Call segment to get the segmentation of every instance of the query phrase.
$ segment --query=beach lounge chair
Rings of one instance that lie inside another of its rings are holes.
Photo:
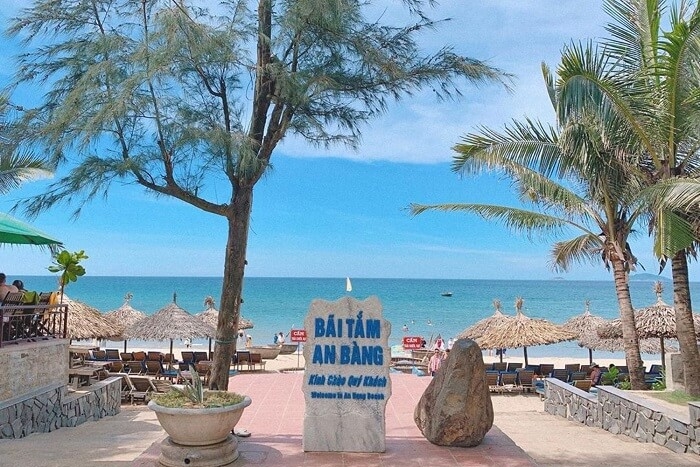
[[[581,380],[574,380],[572,384],[577,388],[587,392],[591,389],[592,384],[591,380],[585,379]]]
[[[185,363],[193,363],[195,362],[194,353],[195,352],[189,351],[182,351],[181,353],[182,361]]]
[[[132,402],[132,395],[134,388],[130,378],[128,374],[120,372],[111,372],[109,376],[122,378],[121,385],[121,398],[122,402]]]
[[[493,363],[488,363],[484,362],[484,370],[487,371],[492,371],[493,369]]]
[[[207,352],[205,351],[195,351],[194,354],[194,362],[196,363],[202,361],[207,361],[209,360],[209,356]]]
[[[540,364],[540,371],[539,375],[543,377],[549,377],[552,372],[554,368],[554,364],[548,364],[542,363],[544,364]]]
[[[108,366],[110,373],[125,373],[124,370],[124,362],[118,361],[111,361],[109,367]]]
[[[209,379],[211,373],[212,361],[201,361],[195,364],[195,370],[203,380],[203,384],[208,385]]]
[[[169,381],[162,379],[155,379],[150,381],[152,382],[152,383],[155,388],[155,392],[158,393],[165,393],[169,392],[172,388],[172,383]]]
[[[106,351],[102,350],[93,350],[91,356],[92,354],[92,360],[96,360],[103,361],[107,359],[106,356]]]
[[[107,360],[121,360],[120,354],[118,349],[106,349],[105,351]]]
[[[564,367],[568,372],[575,372],[580,371],[580,364],[578,363],[575,363],[571,364],[565,364]]]
[[[586,372],[580,371],[574,371],[570,373],[569,377],[569,381],[571,382],[579,380],[584,380],[588,379],[588,376]]]
[[[250,355],[251,355],[249,351],[237,351],[235,356],[236,360],[235,364],[237,370],[242,371],[244,366],[248,369],[250,369]]]
[[[584,365],[580,365],[580,370],[578,371],[586,372],[586,374],[589,374],[591,370],[589,364],[582,364]]]
[[[151,379],[145,376],[134,376],[128,375],[134,388],[131,394],[132,402],[133,404],[136,400],[140,400],[147,403],[152,393],[156,392],[156,388],[153,384]]]
[[[151,361],[156,361],[161,362],[163,358],[163,354],[161,352],[157,351],[149,351],[147,354],[146,360]]]
[[[133,361],[124,362],[126,363],[126,368],[128,368],[128,373],[131,375],[139,375],[143,373],[144,371],[143,363],[140,361],[131,360]]]
[[[558,379],[567,383],[569,374],[567,370],[565,369],[553,369],[551,373],[551,377],[554,378]]]
[[[146,360],[146,352],[142,351],[136,351],[132,353],[133,359],[140,362]]]
[[[489,387],[489,392],[500,392],[499,385],[499,373],[494,371],[487,371],[486,374],[486,381]]]
[[[507,370],[507,362],[494,362],[493,365],[493,369],[500,372],[503,372]]]
[[[533,388],[533,379],[535,374],[533,370],[522,370],[517,373],[518,377],[517,383],[520,388],[523,392],[528,391],[526,392],[531,392]]]
[[[508,362],[507,367],[507,371],[509,372],[513,372],[519,369],[521,369],[523,364],[520,362]]]
[[[500,382],[501,390],[511,392],[516,389],[517,373],[513,372],[502,372],[500,375]]]
[[[121,360],[125,362],[134,360],[132,352],[121,352],[120,355]]]
[[[163,370],[162,365],[160,361],[150,360],[145,361],[145,375],[158,378]]]

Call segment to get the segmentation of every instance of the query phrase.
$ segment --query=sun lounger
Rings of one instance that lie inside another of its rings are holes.
[[[209,356],[207,352],[205,351],[195,351],[194,354],[194,362],[196,363],[202,361],[207,361],[209,360]]]
[[[158,378],[163,370],[162,365],[159,361],[151,360],[147,360],[143,363],[145,363],[145,375]]]
[[[120,359],[125,362],[134,360],[132,352],[121,352],[120,355]]]
[[[120,354],[118,349],[107,349],[105,350],[106,356],[106,360],[121,360]]]
[[[487,372],[486,373],[486,381],[489,387],[489,391],[492,392],[500,392],[499,385],[498,386],[499,378],[499,372],[489,371]]]
[[[163,354],[161,352],[155,351],[149,351],[147,354],[146,360],[151,361],[156,361],[161,362],[163,358]]]
[[[146,353],[142,351],[137,351],[132,353],[133,359],[134,360],[138,361],[142,361],[146,360]]]
[[[533,370],[522,370],[518,372],[518,385],[524,393],[526,391],[531,392],[533,388],[533,384],[534,372]]]
[[[185,363],[193,363],[195,362],[194,353],[195,352],[189,351],[182,351],[181,353],[182,361]]]
[[[577,388],[587,392],[591,389],[592,384],[591,380],[585,379],[583,380],[574,380],[572,384]]]
[[[110,372],[115,373],[125,373],[124,370],[124,362],[118,361],[111,361],[109,367],[108,367]]]
[[[256,365],[260,366],[259,370],[264,370],[266,362],[262,359],[262,355],[258,353],[250,353],[249,368],[254,371],[256,370]]]
[[[571,382],[579,380],[583,380],[588,379],[588,376],[586,372],[580,371],[575,371],[570,373],[569,377],[569,381]]]
[[[573,372],[577,372],[580,371],[580,364],[576,363],[574,364],[565,364],[564,367],[569,373]]]
[[[544,364],[540,364],[540,371],[539,375],[543,377],[547,377],[550,375],[554,368],[554,364],[546,364],[542,363]]]
[[[103,361],[107,359],[106,356],[106,351],[102,350],[93,350],[91,354],[91,358],[92,360],[96,360]]]
[[[140,361],[127,361],[129,362],[125,362],[126,366],[127,369],[128,367],[128,373],[131,375],[139,375],[143,373],[144,371],[143,363]]]
[[[153,379],[155,380],[151,380],[151,382],[155,388],[155,392],[160,393],[166,393],[170,391],[172,387],[172,383],[163,379]]]
[[[507,370],[507,362],[494,362],[493,365],[493,369],[497,371],[502,372]]]
[[[523,364],[520,362],[508,362],[507,367],[507,372],[514,372],[518,370],[519,369],[521,369]]]
[[[558,379],[564,382],[568,381],[569,372],[565,369],[553,369],[551,373],[551,377],[554,378]]]
[[[505,391],[512,392],[516,387],[517,374],[514,372],[502,372],[500,375],[500,381],[501,391]]]
[[[131,395],[133,401],[140,400],[147,403],[150,398],[151,393],[157,392],[156,388],[153,384],[151,379],[145,376],[134,376],[128,375],[134,388]]]

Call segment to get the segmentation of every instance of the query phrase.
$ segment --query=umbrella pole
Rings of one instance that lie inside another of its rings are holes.
[[[523,347],[524,357],[524,366],[526,367],[528,366],[528,362],[527,347]]]
[[[503,349],[497,349],[501,351],[499,353],[500,355],[500,361],[502,364],[503,360]]]
[[[172,361],[174,360],[173,347],[173,340],[171,337],[170,342],[170,364],[169,362],[170,368],[168,369],[172,368]]]
[[[124,343],[124,353],[128,352],[127,351],[127,341],[125,338]]]
[[[211,360],[212,348],[212,340],[213,339],[209,338],[208,355]]]
[[[589,365],[592,365],[593,363],[593,352],[591,348],[588,349],[589,357]]]

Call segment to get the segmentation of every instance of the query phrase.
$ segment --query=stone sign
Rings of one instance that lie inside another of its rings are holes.
[[[391,357],[388,342],[391,326],[383,317],[381,304],[376,296],[362,301],[347,297],[334,302],[316,300],[312,302],[304,323],[307,334],[307,341],[304,347],[305,373],[303,388],[305,396],[305,410],[303,440],[303,451],[344,452],[385,452],[385,408],[392,391],[389,370]]]

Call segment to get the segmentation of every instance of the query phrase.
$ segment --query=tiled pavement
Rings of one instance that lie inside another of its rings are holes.
[[[252,432],[251,438],[240,438],[239,447],[240,456],[233,466],[283,466],[288,467],[307,466],[330,467],[350,466],[385,467],[401,466],[422,467],[481,466],[515,467],[536,466],[535,461],[494,425],[480,446],[469,448],[454,448],[435,446],[424,438],[413,421],[413,410],[430,379],[401,374],[392,374],[392,395],[388,402],[386,412],[386,453],[305,453],[302,448],[302,432],[304,412],[304,397],[302,392],[303,374],[241,374],[230,379],[229,390],[249,395],[253,401],[252,405],[246,408],[238,426]],[[157,441],[133,463],[136,467],[156,467],[160,449]]]

